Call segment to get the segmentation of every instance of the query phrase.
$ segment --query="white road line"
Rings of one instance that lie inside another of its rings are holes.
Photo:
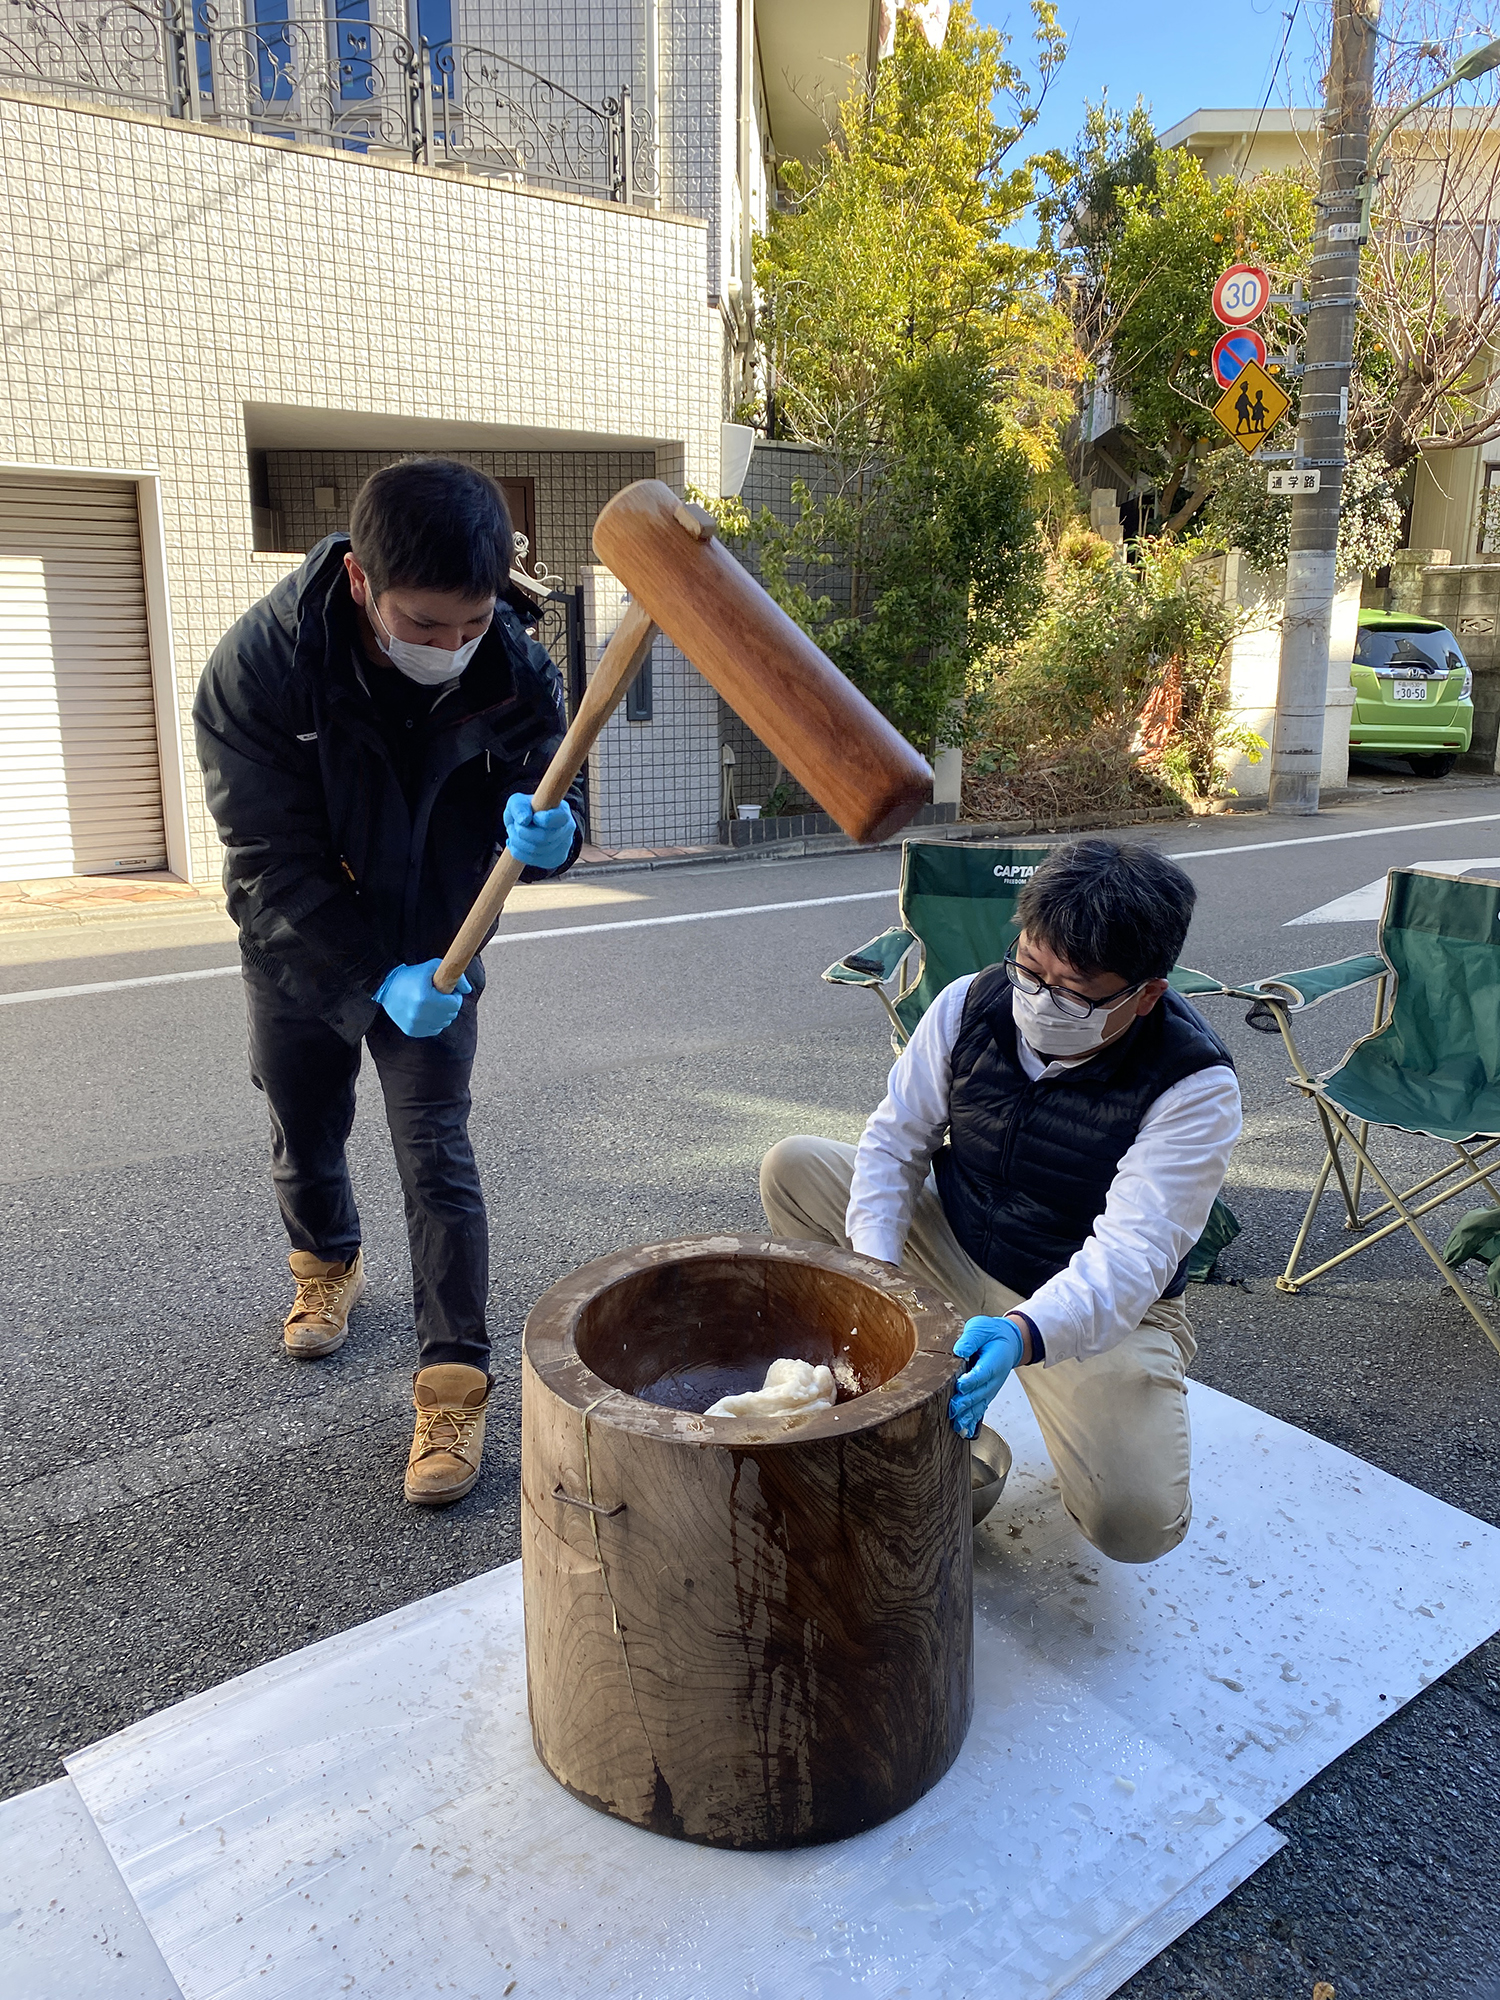
[[[682,924],[725,918],[894,898],[894,888],[876,891],[709,910],[665,916],[503,933],[491,942],[506,946],[528,941]],[[1174,852],[1168,857],[1177,860],[1215,858],[1219,856],[1373,837],[1395,837],[1420,831],[1500,821],[1499,813],[1321,835]],[[0,994],[0,1006],[59,1000],[238,974],[239,963],[228,967],[4,994]]]
[[[896,892],[893,888],[870,892],[742,906],[648,918],[500,933],[487,948],[537,940],[649,927],[683,924],[722,918],[878,900],[893,900]],[[238,962],[231,966],[47,989],[29,990],[0,995],[0,1006],[66,999],[238,974],[241,968]]]
[[[1287,921],[1285,927],[1341,922],[1378,921],[1383,914],[1388,890],[1388,876],[1382,875],[1370,883]],[[1500,869],[1500,857],[1475,857],[1458,859],[1422,861],[1413,865],[1428,873],[1459,878],[1469,871],[1489,870],[1491,880],[1497,879],[1494,872]]]
[[[1202,850],[1176,851],[1167,857],[1177,860],[1215,857],[1224,854],[1231,854],[1375,837],[1394,837],[1419,831],[1495,822],[1500,819],[1499,813],[1415,823],[1314,836],[1293,837],[1288,839],[1253,843],[1242,843]]]
[[[229,976],[240,972],[241,966],[237,963],[231,966],[105,982],[95,982],[51,989],[27,990],[0,995],[0,1006],[62,999]]]
[[[523,942],[533,938],[546,938],[680,924],[713,919],[884,899],[894,901],[897,890],[890,888],[876,891],[746,906],[736,906],[682,914],[581,925],[570,925],[550,929],[499,934],[492,942],[507,944]]]

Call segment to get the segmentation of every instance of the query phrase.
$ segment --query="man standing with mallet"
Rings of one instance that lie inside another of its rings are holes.
[[[1120,1562],[1149,1563],[1181,1542],[1191,1517],[1186,1373],[1196,1350],[1183,1300],[1188,1254],[1204,1229],[1242,1123],[1232,1059],[1206,1022],[1166,984],[1187,934],[1196,892],[1181,868],[1152,849],[1089,838],[1055,850],[1019,897],[1020,934],[1004,961],[944,987],[920,1020],[856,1149],[816,1137],[784,1140],[763,1160],[760,1193],[774,1235],[831,1242],[903,1269],[966,1315],[951,1421],[968,1438],[1013,1369],[1019,1371],[1075,1526],[1102,1553]]]
[[[348,537],[330,536],[221,640],[201,681],[194,712],[207,800],[224,844],[229,913],[239,927],[248,1010],[251,1075],[271,1114],[273,1182],[290,1241],[296,1295],[283,1332],[288,1353],[311,1360],[340,1348],[365,1281],[360,1226],[345,1158],[363,1044],[377,1066],[405,1202],[419,1359],[413,1394],[418,1417],[403,1488],[409,1501],[436,1506],[462,1498],[479,1476],[489,1385],[487,1220],[467,1127],[483,965],[476,956],[452,993],[432,979],[503,845],[526,867],[522,880],[561,872],[575,859],[581,839],[568,803],[536,813],[530,797],[562,737],[565,719],[558,671],[504,600],[513,557],[512,528],[499,486],[472,466],[419,457],[377,471],[357,496]]]

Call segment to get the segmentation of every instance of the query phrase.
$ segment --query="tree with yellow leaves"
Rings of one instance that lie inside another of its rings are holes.
[[[1053,303],[1049,258],[1007,240],[1033,197],[1032,172],[1012,158],[1065,51],[1052,0],[1035,0],[1037,83],[1029,86],[996,30],[979,27],[961,0],[938,50],[903,15],[894,50],[870,82],[856,75],[823,153],[811,166],[793,162],[782,168],[780,201],[755,256],[770,432],[818,444],[845,460],[858,459],[883,442],[890,385],[930,356],[964,352],[984,361],[988,394],[1004,434],[1034,468],[1051,462],[1057,425],[1068,415],[1078,359],[1069,324]],[[1010,101],[1011,123],[995,116],[995,100]]]
[[[1078,362],[1068,325],[1051,300],[1046,258],[1006,241],[1032,194],[1029,170],[1008,164],[1064,48],[1050,0],[1034,0],[1040,81],[1028,88],[995,31],[978,27],[967,4],[955,5],[939,49],[903,15],[893,50],[872,80],[856,77],[818,161],[790,168],[755,260],[768,430],[821,447],[834,471],[835,494],[816,503],[803,488],[793,523],[762,513],[745,535],[767,587],[896,726],[926,750],[942,738],[979,662],[1030,617],[1041,567],[1029,486],[1033,472],[1053,461]],[[1008,125],[994,115],[997,93],[1016,107]]]

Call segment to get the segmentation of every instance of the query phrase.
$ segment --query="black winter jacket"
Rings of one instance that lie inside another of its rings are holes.
[[[504,842],[503,809],[512,792],[535,790],[566,726],[557,667],[505,603],[459,682],[436,699],[416,754],[416,781],[409,807],[376,720],[358,651],[357,622],[343,564],[346,536],[322,541],[296,570],[242,617],[218,644],[200,683],[193,712],[207,800],[225,848],[224,881],[245,958],[353,1043],[379,1012],[372,993],[397,963],[420,963],[445,953]],[[484,985],[478,959],[467,970],[476,991]],[[582,805],[576,789],[568,796],[577,817]]]
[[[1208,1067],[1235,1067],[1226,1048],[1194,1008],[1170,990],[1115,1043],[1078,1066],[1033,1082],[1020,1063],[1009,981],[1002,965],[979,973],[969,988],[952,1053],[949,1142],[932,1161],[943,1209],[961,1246],[984,1270],[1025,1298],[1069,1264],[1103,1214],[1111,1184],[1151,1105],[1171,1086]],[[1187,1284],[1185,1259],[1163,1294],[1177,1297]]]

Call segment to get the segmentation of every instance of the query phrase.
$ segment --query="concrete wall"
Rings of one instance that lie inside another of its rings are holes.
[[[1444,622],[1454,633],[1473,673],[1474,731],[1470,753],[1463,761],[1466,768],[1489,771],[1500,768],[1500,600],[1500,563],[1462,563],[1427,567],[1422,574],[1421,613]]]
[[[0,394],[0,464],[157,472],[161,498],[160,544],[174,637],[170,674],[183,730],[201,664],[226,626],[270,586],[283,563],[255,561],[246,441],[276,449],[652,452],[666,476],[717,485],[722,324],[707,302],[705,227],[689,219],[331,154],[123,111],[72,106],[0,95],[0,156],[6,160],[7,198],[0,212],[0,295],[7,359]],[[195,880],[216,877],[219,858],[189,748],[185,839]],[[716,745],[709,745],[707,788],[717,791]]]
[[[1500,458],[1500,446],[1425,453],[1416,465],[1409,544],[1414,548],[1447,547],[1458,562],[1474,562],[1477,551],[1479,501],[1485,459]]]
[[[1236,549],[1220,560],[1224,596],[1245,614],[1246,625],[1231,647],[1229,662],[1231,709],[1236,724],[1254,730],[1269,746],[1257,765],[1241,754],[1230,763],[1230,784],[1242,799],[1264,798],[1269,788],[1285,586],[1285,571],[1261,574]],[[1343,585],[1335,602],[1331,635],[1321,783],[1325,789],[1340,789],[1348,783],[1348,738],[1355,693],[1350,680],[1360,599],[1360,579],[1356,578]]]

